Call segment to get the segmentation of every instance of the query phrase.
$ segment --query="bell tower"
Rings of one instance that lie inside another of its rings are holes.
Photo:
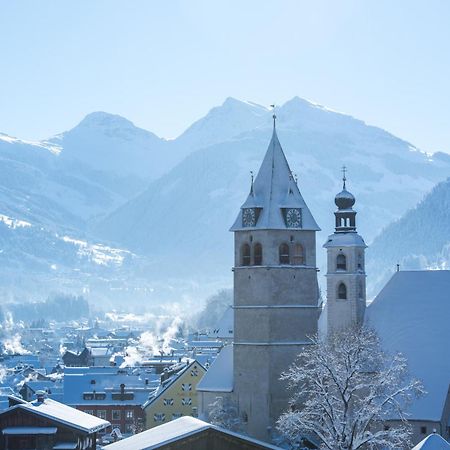
[[[297,186],[277,136],[274,117],[273,134],[263,161],[256,178],[233,226],[235,247],[234,280],[234,345],[233,349],[234,379],[233,396],[241,418],[246,422],[248,435],[268,441],[279,416],[287,409],[290,395],[285,383],[279,380],[280,376],[294,361],[305,345],[309,345],[308,336],[317,333],[319,295],[316,264],[316,233],[319,229]]]
[[[346,188],[346,169],[344,165],[343,170],[343,190],[335,196],[335,203],[338,208],[335,213],[335,233],[329,236],[323,247],[327,249],[327,290],[326,323],[328,334],[350,326],[358,326],[363,324],[366,302],[365,250],[367,247],[363,239],[356,231],[356,213],[353,209],[355,198]]]

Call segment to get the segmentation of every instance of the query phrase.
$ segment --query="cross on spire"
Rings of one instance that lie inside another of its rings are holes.
[[[346,175],[347,169],[345,165],[344,164],[342,168],[343,178],[343,188],[345,191],[346,187]]]

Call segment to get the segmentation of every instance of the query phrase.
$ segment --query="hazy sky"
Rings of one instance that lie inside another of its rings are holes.
[[[102,110],[123,115],[138,125],[165,137],[175,137],[190,124],[229,96],[268,105],[274,102],[280,104],[296,95],[315,101],[382,127],[426,150],[450,150],[450,1],[352,0],[306,1],[262,0],[190,1],[112,0],[0,0],[0,131],[27,139],[44,138],[72,127],[89,112]]]

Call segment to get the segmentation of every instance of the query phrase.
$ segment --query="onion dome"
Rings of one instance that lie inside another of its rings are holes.
[[[341,192],[336,195],[335,199],[335,203],[339,210],[351,209],[355,203],[355,197],[348,191],[344,188]]]

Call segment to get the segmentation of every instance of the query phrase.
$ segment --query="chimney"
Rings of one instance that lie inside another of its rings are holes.
[[[42,390],[38,390],[37,392],[36,390],[36,397],[37,401],[39,404],[44,403],[44,401],[46,397],[46,392]]]

